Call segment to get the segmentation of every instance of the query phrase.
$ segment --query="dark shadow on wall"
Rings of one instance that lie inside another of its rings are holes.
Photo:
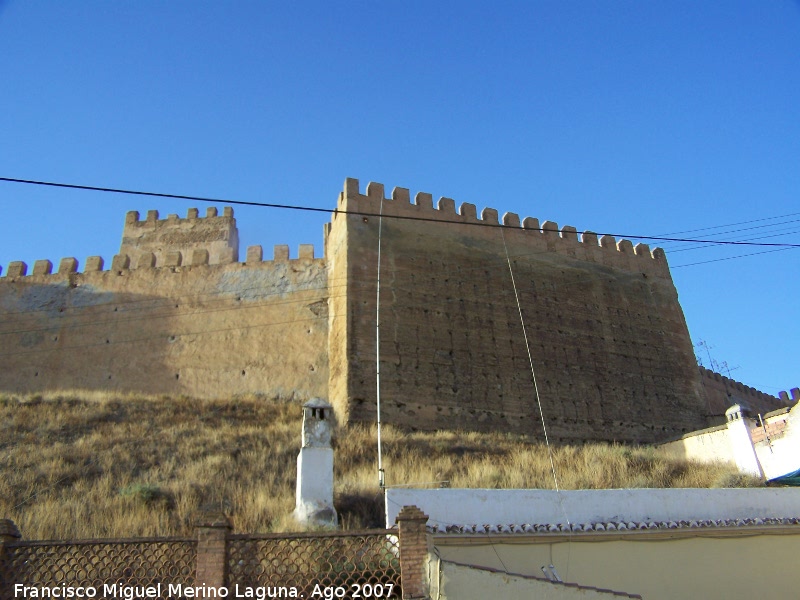
[[[180,372],[170,365],[179,355],[176,317],[180,314],[175,300],[152,295],[106,291],[84,282],[79,275],[47,283],[18,281],[0,286],[0,361],[3,365],[0,375],[0,390],[19,393],[61,389],[116,390],[150,393],[181,393],[185,387],[180,380]]]

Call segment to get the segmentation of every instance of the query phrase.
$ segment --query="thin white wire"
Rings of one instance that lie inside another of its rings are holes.
[[[571,550],[572,525],[564,507],[554,463],[554,459],[547,432],[545,419],[535,374],[535,370],[524,320],[511,262],[504,234],[503,227],[500,227],[501,235],[508,266],[513,289],[521,324],[533,382],[536,399],[539,411],[547,450],[550,462],[559,507],[567,523],[569,531],[567,557],[565,573],[565,577],[568,581]]]
[[[502,226],[500,230],[509,270],[513,289],[521,323],[527,353],[529,361],[536,399],[540,415],[546,446],[548,450],[549,458],[556,492],[560,491],[558,480],[554,464],[553,454],[550,445],[537,383],[535,373],[533,361],[525,325],[518,293],[509,254],[504,235]]]
[[[382,222],[383,202],[383,198],[381,198],[379,216],[377,259],[376,324],[376,396],[377,430],[378,470],[379,486],[383,489],[385,482],[382,461],[381,418],[380,387],[380,290],[381,256]]]

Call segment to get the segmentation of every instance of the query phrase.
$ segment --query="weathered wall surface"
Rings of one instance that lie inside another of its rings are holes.
[[[349,325],[351,317],[349,310],[350,303],[349,290],[354,284],[347,279],[352,259],[346,242],[347,236],[346,215],[334,213],[331,224],[325,226],[325,255],[327,259],[329,282],[333,289],[346,289],[347,293],[332,293],[329,300],[328,343],[329,377],[328,386],[328,400],[334,408],[335,415],[341,424],[350,421],[350,404],[348,399],[353,397],[350,390],[349,367],[351,341],[349,335],[351,329]]]
[[[792,526],[772,536],[767,532],[752,531],[723,537],[718,533],[677,536],[674,531],[638,535],[632,532],[626,535],[575,539],[565,536],[560,540],[549,538],[507,539],[499,540],[495,536],[481,544],[464,541],[461,545],[440,543],[442,538],[434,538],[435,547],[442,560],[484,566],[500,571],[536,575],[541,575],[540,565],[556,564],[565,580],[607,589],[635,592],[648,600],[673,600],[683,598],[743,599],[748,598],[780,599],[795,597],[797,588],[793,559],[800,548],[800,534]]]
[[[210,265],[195,255],[199,264],[187,264],[179,257],[175,266],[129,268],[132,262],[125,254],[114,258],[111,270],[103,270],[98,257],[88,260],[84,272],[76,272],[76,260],[65,259],[58,273],[50,274],[49,264],[39,260],[32,275],[23,275],[23,265],[12,265],[0,282],[0,389],[19,392],[73,388],[130,390],[155,394],[185,394],[205,398],[229,398],[248,393],[304,399],[327,395],[328,370],[327,351],[327,269],[324,259],[314,259],[311,247],[301,247],[301,258],[288,260],[288,247],[277,246],[275,261],[261,261],[261,247],[249,248],[247,262]]]
[[[704,427],[708,411],[685,321],[663,252],[638,245],[585,232],[580,240],[574,228],[559,229],[555,223],[535,221],[508,214],[502,220],[509,228],[479,226],[498,223],[497,211],[485,208],[479,220],[475,206],[463,203],[457,214],[453,200],[442,198],[435,210],[430,195],[418,194],[413,205],[407,189],[395,188],[391,200],[383,201],[383,214],[423,218],[427,220],[382,219],[381,324],[381,412],[385,421],[419,429],[455,428],[509,431],[541,436],[541,425],[522,328],[503,246],[508,248],[520,299],[543,408],[551,441],[610,440],[649,442]],[[331,400],[348,419],[375,421],[375,327],[378,217],[339,213],[331,225],[327,246],[335,279],[348,279],[347,301],[333,305],[331,339],[347,339],[347,346],[331,361]],[[371,183],[362,195],[355,180],[347,180],[338,208],[377,216],[384,196],[383,185]]]
[[[663,251],[556,225],[486,209],[479,216],[476,206],[442,198],[435,209],[430,194],[417,194],[413,204],[407,189],[397,188],[383,206],[387,219],[382,219],[381,336],[380,350],[382,417],[389,423],[417,429],[499,430],[541,437],[540,417],[525,341],[527,335],[549,436],[552,441],[612,440],[646,443],[704,428],[735,401],[764,412],[790,403],[766,395],[698,367]],[[0,390],[29,391],[58,388],[115,389],[216,398],[252,393],[301,398],[328,397],[341,421],[376,421],[376,290],[379,213],[385,188],[372,182],[361,195],[357,180],[347,179],[338,207],[325,231],[325,258],[315,258],[312,246],[301,245],[298,259],[290,260],[288,247],[276,245],[274,261],[263,261],[261,246],[248,248],[244,262],[238,262],[238,234],[232,209],[208,209],[203,219],[191,208],[187,216],[127,213],[120,252],[105,271],[102,258],[90,256],[80,273],[75,258],[63,259],[55,269],[50,261],[37,261],[30,275],[24,263],[10,263],[0,282]],[[507,247],[526,324],[523,333],[506,255]]]
[[[148,211],[146,219],[140,221],[138,211],[127,212],[120,251],[120,255],[128,255],[135,266],[165,266],[175,262],[176,253],[180,253],[185,262],[194,262],[195,250],[200,258],[207,252],[209,264],[224,264],[238,261],[239,239],[232,208],[226,206],[221,217],[214,206],[207,209],[205,218],[199,218],[199,211],[191,208],[184,220],[173,214],[160,221],[158,211]]]

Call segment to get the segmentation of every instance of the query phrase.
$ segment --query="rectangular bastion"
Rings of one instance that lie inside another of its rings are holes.
[[[192,257],[195,251],[208,254],[208,264],[224,264],[238,261],[239,239],[232,207],[224,207],[221,217],[216,207],[208,207],[205,218],[199,217],[199,211],[195,208],[189,209],[187,217],[183,219],[172,213],[166,219],[160,220],[158,210],[149,210],[146,218],[140,220],[138,211],[129,211],[126,216],[121,245],[119,254],[132,257],[144,254],[152,255],[155,261],[154,266],[171,266],[169,262],[174,262],[175,253],[179,252],[185,259]]]
[[[412,203],[408,189],[396,188],[386,199],[383,185],[370,183],[362,194],[357,180],[347,179],[326,239],[331,279],[347,282],[348,295],[331,299],[330,398],[345,421],[376,421],[376,289],[378,232],[381,228],[380,357],[382,418],[386,422],[417,430],[454,429],[513,432],[542,438],[541,405],[551,441],[618,440],[628,442],[651,442],[705,426],[708,412],[690,338],[663,250],[586,232],[579,237],[575,228],[518,216],[486,207],[479,215],[475,205],[463,203],[457,212],[453,199],[441,198],[436,209],[430,194],[418,193]],[[534,386],[519,310],[523,314],[538,390]],[[510,260],[520,302],[518,309],[506,255]]]

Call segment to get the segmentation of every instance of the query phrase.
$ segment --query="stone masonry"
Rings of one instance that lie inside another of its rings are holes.
[[[408,189],[396,188],[388,199],[381,184],[370,183],[362,194],[357,180],[347,179],[331,222],[325,225],[325,257],[315,257],[312,245],[301,245],[297,258],[290,258],[288,246],[276,246],[273,260],[264,260],[261,246],[249,247],[241,263],[234,210],[209,208],[204,218],[191,208],[186,217],[127,214],[120,253],[107,264],[101,257],[88,257],[81,272],[76,258],[37,261],[29,275],[26,264],[12,261],[0,281],[0,390],[22,392],[70,388],[105,389],[214,398],[256,394],[294,399],[328,398],[341,422],[376,420],[375,353],[376,284],[379,214],[382,210],[381,391],[383,421],[409,429],[499,430],[541,437],[540,415],[507,257],[516,281],[542,407],[552,441],[612,440],[647,443],[702,428],[722,417],[731,397],[746,395],[753,408],[766,413],[789,403],[732,382],[724,383],[733,395],[719,392],[721,380],[697,367],[688,331],[663,251],[547,222],[496,212],[442,197],[435,208],[430,194],[418,193],[412,202]]]

